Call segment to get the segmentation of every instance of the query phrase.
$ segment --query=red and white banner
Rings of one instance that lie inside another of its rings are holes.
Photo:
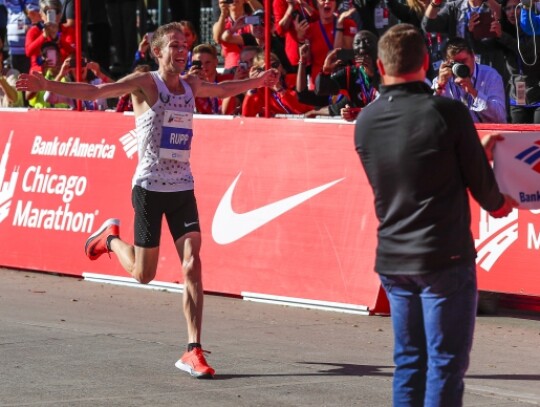
[[[516,132],[512,133],[501,133],[504,138],[495,145],[494,154],[494,169],[497,181],[501,191],[513,197],[519,204],[519,208],[528,209],[540,209],[540,132],[535,132],[519,133]]]
[[[373,207],[373,197],[353,145],[353,125],[339,121],[327,123],[315,120],[293,120],[196,116],[193,123],[194,133],[191,158],[203,237],[202,254],[204,285],[206,291],[348,310],[388,311],[377,274],[373,273],[377,224]],[[130,243],[133,239],[133,211],[131,205],[131,180],[137,160],[133,116],[104,112],[42,111],[0,111],[0,266],[81,275],[88,273],[119,279],[129,277],[115,259],[104,256],[93,262],[84,256],[84,244],[89,234],[107,218],[120,217],[122,237]],[[478,268],[481,289],[540,296],[540,269],[536,266],[540,245],[540,218],[531,211],[516,211],[508,218],[494,221],[473,204],[473,230],[479,251]],[[165,222],[156,281],[182,283],[181,265]]]

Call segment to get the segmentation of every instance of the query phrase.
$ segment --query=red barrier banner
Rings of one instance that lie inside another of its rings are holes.
[[[375,223],[371,196],[352,142],[352,125],[291,120],[195,117],[192,162],[203,237],[202,257],[205,289],[214,292],[268,298],[274,297],[362,306],[373,311],[381,298],[378,278],[372,270],[375,247]],[[110,216],[121,219],[121,236],[132,242],[133,230],[131,199],[131,179],[137,160],[133,117],[115,113],[43,111],[1,112],[0,139],[1,169],[0,226],[0,265],[80,275],[84,273],[128,277],[116,262],[104,256],[93,263],[84,256],[84,244],[88,235]],[[164,223],[157,280],[167,282],[181,282],[181,265]]]
[[[387,304],[373,269],[376,241],[376,221],[373,209],[373,197],[353,145],[353,125],[340,121],[324,122],[315,120],[269,119],[195,116],[191,158],[203,237],[202,256],[205,290],[213,292],[356,311],[387,312]],[[121,279],[128,276],[115,260],[104,256],[93,262],[84,256],[84,244],[89,234],[109,217],[121,219],[121,236],[130,243],[133,239],[133,211],[131,205],[131,180],[137,161],[133,116],[109,112],[42,111],[1,111],[0,119],[0,265],[11,267],[79,275],[90,273]],[[493,222],[473,203],[473,229],[479,248],[479,272],[481,289],[540,296],[540,277],[535,266],[539,243],[540,223],[534,213],[517,211],[509,218]],[[165,222],[156,281],[182,283],[181,266]]]

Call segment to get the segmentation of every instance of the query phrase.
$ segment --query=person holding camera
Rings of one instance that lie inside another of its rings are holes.
[[[509,100],[509,115],[512,123],[531,123],[540,124],[540,60],[537,56],[540,50],[540,36],[525,35],[527,29],[521,29],[519,20],[520,16],[516,11],[520,4],[520,0],[504,0],[502,4],[504,12],[501,23],[503,27],[503,34],[501,38],[501,43],[504,47],[508,77],[507,86],[507,92]],[[528,16],[529,11],[523,6],[527,14],[526,23],[530,24]]]
[[[322,70],[327,54],[331,51],[338,48],[349,49],[353,49],[353,40],[354,36],[357,32],[357,26],[351,16],[355,11],[353,7],[339,14],[338,15],[336,1],[330,0],[317,0],[319,16],[319,21],[308,23],[304,20],[298,24],[295,21],[295,27],[298,37],[298,43],[303,44],[306,40],[310,43],[311,58],[311,70],[309,78],[309,89],[314,89],[315,85],[315,79]]]
[[[156,70],[158,66],[156,62],[151,53],[150,44],[153,32],[148,32],[143,35],[141,40],[138,45],[138,48],[135,54],[131,69],[132,73],[138,65],[147,65],[151,67],[151,70]]]
[[[60,51],[56,42],[47,42],[42,45],[41,50],[40,62],[42,70],[41,74],[48,80],[55,80],[62,67]],[[61,108],[68,109],[74,107],[71,99],[52,94],[43,90],[37,91],[25,91],[25,97],[30,107],[39,109],[42,108]]]
[[[433,81],[433,88],[436,94],[460,101],[467,107],[475,123],[507,123],[505,96],[503,81],[501,76],[494,68],[475,62],[475,55],[468,43],[465,39],[457,37],[448,41],[444,49],[445,60],[440,67],[438,76]]]
[[[336,95],[342,91],[346,92],[346,96],[328,106],[328,113],[332,116],[339,116],[348,121],[354,120],[362,108],[366,106],[378,97],[378,90],[380,79],[376,66],[377,54],[377,37],[371,31],[363,30],[355,35],[353,41],[353,50],[334,50],[328,53],[322,71],[317,77],[315,83],[315,93],[319,95]]]
[[[281,63],[275,54],[271,53],[270,58],[270,65],[272,69],[276,69],[279,73],[279,79],[274,86],[270,87],[269,117],[274,117],[277,115],[302,115],[312,110],[313,106],[302,103],[298,100],[297,92],[292,83],[287,80],[287,74]],[[263,89],[254,88],[247,91],[243,100],[242,107],[242,116],[251,117],[265,117],[265,93]],[[250,73],[251,77],[255,76],[264,71],[265,65],[265,52],[261,51],[255,58]]]
[[[82,83],[87,83],[93,85],[99,85],[112,82],[112,79],[102,72],[100,65],[96,62],[83,58],[81,62],[82,70]],[[76,76],[75,72],[76,66],[76,60],[74,54],[63,62],[59,72],[53,80],[64,82],[76,82]],[[82,100],[82,106],[83,110],[106,110],[108,107],[107,98],[99,98],[92,100]],[[52,104],[59,103],[68,103],[72,108],[76,108],[76,101],[54,93],[46,92],[44,99],[45,101]]]
[[[213,24],[213,38],[216,43],[221,45],[221,49],[224,60],[224,69],[230,69],[238,65],[241,49],[245,41],[240,42],[237,36],[244,37],[248,36],[252,37],[250,30],[249,25],[244,19],[256,10],[263,9],[263,5],[257,0],[219,0],[220,15],[219,20]]]
[[[26,37],[26,44],[25,46],[26,54],[30,59],[31,63],[30,72],[42,72],[42,67],[39,62],[42,46],[46,43],[57,43],[60,54],[60,62],[62,62],[75,52],[75,31],[73,27],[68,27],[60,23],[62,15],[62,4],[60,0],[40,0],[40,12],[43,22],[32,26],[28,31]]]
[[[200,79],[210,83],[219,83],[224,81],[233,79],[233,74],[220,74],[217,70],[218,63],[217,50],[212,44],[200,44],[193,49],[191,65],[189,73],[199,76]],[[204,114],[233,114],[236,107],[235,103],[229,103],[229,98],[207,97],[195,97],[195,109],[197,113]]]
[[[499,42],[502,32],[500,21],[502,11],[499,2],[495,0],[456,0],[445,2],[441,0],[431,0],[426,9],[422,21],[422,29],[427,32],[446,34],[448,38],[460,37],[466,39],[474,52],[477,62],[495,68],[502,76],[506,75],[504,52]]]
[[[296,68],[299,62],[300,58],[298,50],[299,46],[295,25],[305,20],[306,24],[319,20],[318,8],[316,0],[274,0],[272,7],[273,19],[275,22],[274,28],[277,35],[284,39],[284,46],[287,57],[292,67]]]
[[[250,16],[248,21],[250,26],[251,33],[256,43],[248,45],[255,45],[264,50],[265,48],[266,37],[265,20],[265,13],[263,9],[254,11],[253,16]],[[278,57],[282,65],[288,73],[295,73],[296,69],[291,64],[286,52],[284,41],[275,33],[272,18],[271,19],[271,26],[270,47],[271,51]]]

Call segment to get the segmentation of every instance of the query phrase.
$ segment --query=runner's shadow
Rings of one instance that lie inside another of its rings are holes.
[[[293,373],[243,374],[220,374],[215,376],[213,380],[226,380],[251,377],[306,377],[329,376],[356,376],[360,377],[365,376],[392,377],[394,366],[379,366],[367,365],[345,364],[336,363],[314,362],[296,362],[300,365],[307,365],[313,372],[301,373]]]

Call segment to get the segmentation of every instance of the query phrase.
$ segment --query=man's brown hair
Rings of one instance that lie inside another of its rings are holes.
[[[418,29],[410,24],[397,24],[389,29],[378,41],[378,58],[382,61],[386,75],[396,76],[403,74],[413,73],[419,70],[423,65],[427,50],[422,35]]]
[[[444,48],[443,53],[446,59],[452,60],[455,56],[465,50],[469,55],[474,56],[474,52],[468,42],[464,39],[460,37],[454,37],[448,41]]]
[[[153,49],[157,47],[157,48],[162,49],[165,45],[165,39],[164,41],[165,36],[172,32],[180,32],[183,36],[183,26],[178,22],[172,22],[161,26],[156,29],[152,37],[150,48],[153,55]]]
[[[215,47],[213,45],[209,44],[201,44],[196,46],[193,50],[193,54],[208,54],[212,56],[213,58],[217,59],[218,57],[217,51]]]

